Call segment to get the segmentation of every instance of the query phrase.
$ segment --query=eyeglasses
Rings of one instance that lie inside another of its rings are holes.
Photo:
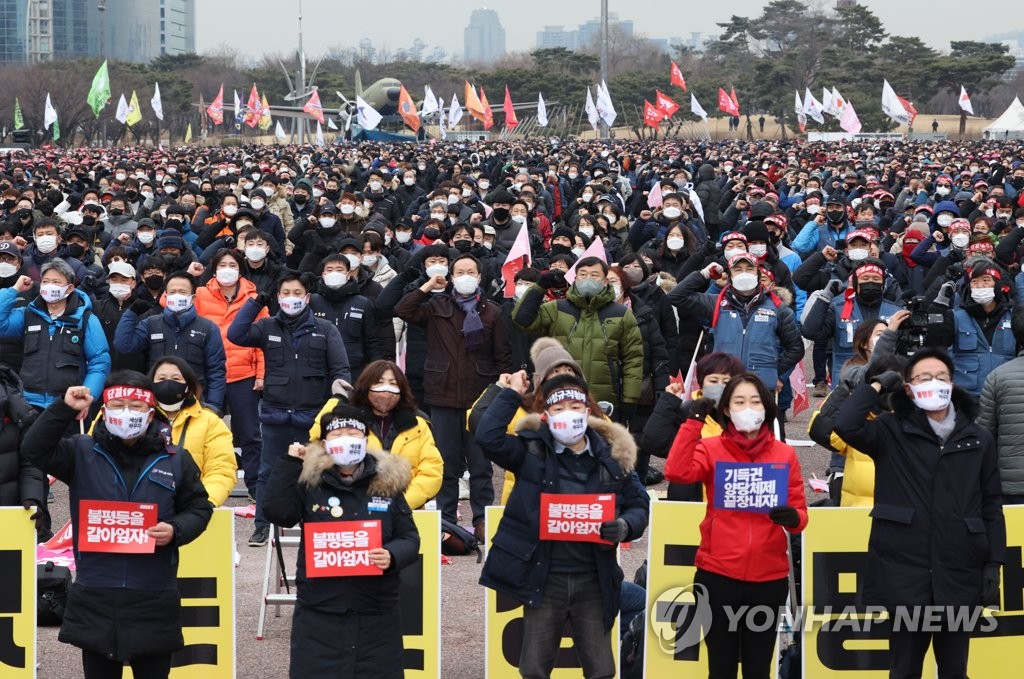
[[[928,373],[923,373],[910,378],[910,384],[915,385],[919,385],[933,380],[937,380],[946,383],[952,383],[952,378],[948,372],[942,372],[935,375]]]

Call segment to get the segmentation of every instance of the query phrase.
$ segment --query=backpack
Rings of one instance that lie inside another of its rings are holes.
[[[56,566],[51,560],[37,567],[37,626],[58,626],[62,624],[69,590],[72,580],[70,569],[62,566]]]
[[[477,554],[477,564],[482,561],[483,555],[478,541],[473,533],[454,523],[441,519],[441,548],[442,554],[450,556],[458,556],[467,555],[474,552]]]

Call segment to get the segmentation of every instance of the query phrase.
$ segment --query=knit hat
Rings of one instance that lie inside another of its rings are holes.
[[[167,229],[160,232],[157,242],[157,249],[160,250],[167,248],[171,248],[183,251],[187,248],[179,231],[172,229]]]
[[[751,220],[758,220],[771,215],[776,211],[770,202],[762,200],[751,203],[749,214]]]
[[[763,221],[751,221],[744,225],[742,232],[746,237],[749,242],[759,241],[766,243],[770,242],[770,234]]]
[[[541,337],[535,341],[530,350],[530,357],[535,369],[533,380],[534,384],[537,388],[553,369],[560,366],[570,366],[578,376],[583,377],[582,368],[557,339],[549,337]]]

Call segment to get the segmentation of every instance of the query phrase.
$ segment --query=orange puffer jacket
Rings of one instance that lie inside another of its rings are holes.
[[[226,381],[230,383],[250,378],[263,379],[265,370],[263,353],[260,349],[238,346],[227,339],[228,328],[247,300],[257,297],[258,292],[254,283],[242,277],[238,282],[238,293],[229,304],[216,280],[212,279],[203,287],[197,288],[194,304],[198,314],[214,322],[220,330],[226,354]],[[267,308],[263,308],[256,317],[257,321],[268,316]]]

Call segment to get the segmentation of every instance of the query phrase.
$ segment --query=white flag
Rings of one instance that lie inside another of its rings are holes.
[[[328,118],[327,123],[328,129],[334,130],[338,130],[337,126],[334,122],[332,118]]]
[[[822,105],[814,96],[808,88],[806,88],[804,98],[804,114],[811,118],[820,124],[824,124],[824,118],[822,114]]]
[[[154,94],[150,103],[156,117],[161,121],[165,118],[163,117],[162,104],[158,81],[154,86]]]
[[[233,113],[237,118],[239,112],[243,111],[242,107],[241,100],[236,89],[233,93],[234,98]]]
[[[315,140],[315,146],[325,146],[325,140],[323,134],[322,126],[318,120]]]
[[[442,97],[438,102],[439,104],[438,115],[439,135],[442,141],[446,140],[447,136],[446,123],[446,114],[444,108],[444,101]]]
[[[602,81],[597,87],[598,94],[596,104],[600,117],[608,126],[612,126],[618,114],[615,110],[606,84]]]
[[[545,103],[541,92],[538,96],[537,116],[536,116],[538,125],[542,127],[546,127],[549,121],[548,120]]]
[[[287,137],[282,126],[280,121],[277,121],[275,131],[275,138],[281,141],[286,141]]]
[[[831,114],[832,102],[834,95],[833,91],[827,87],[823,87],[823,97],[821,101],[822,112],[826,114]]]
[[[357,123],[363,128],[368,130],[372,130],[376,128],[382,120],[382,115],[366,102],[361,96],[356,96]]]
[[[883,81],[882,104],[882,109],[884,114],[896,122],[901,125],[909,125],[911,120],[911,116],[902,103],[886,79]]]
[[[429,85],[425,85],[425,94],[421,114],[423,116],[428,116],[438,112],[440,108],[438,101]]]
[[[448,129],[454,129],[459,123],[463,116],[463,110],[457,98],[457,94],[453,94],[452,100],[448,117]]]
[[[799,126],[802,132],[806,126],[806,122],[807,118],[804,112],[804,105],[800,97],[798,90],[795,90],[795,101],[794,108]]]
[[[706,112],[698,102],[694,94],[691,91],[691,113],[700,117],[706,122],[709,115]]]
[[[838,119],[841,119],[846,105],[846,101],[837,88],[832,89],[831,107],[825,111]]]
[[[852,104],[849,102],[845,102],[841,119],[840,120],[840,127],[845,131],[852,134],[858,134],[862,128],[861,124]]]
[[[595,132],[598,128],[599,113],[588,85],[585,109],[588,120]]]
[[[129,110],[128,104],[123,93],[122,93],[120,97],[115,115],[115,119],[123,124],[126,123]]]
[[[58,116],[56,111],[51,102],[50,94],[48,93],[46,97],[44,113],[44,128],[48,130],[50,126],[57,121]]]
[[[970,115],[974,115],[973,107],[966,90],[963,85],[961,87],[961,91],[958,102],[961,109]]]

